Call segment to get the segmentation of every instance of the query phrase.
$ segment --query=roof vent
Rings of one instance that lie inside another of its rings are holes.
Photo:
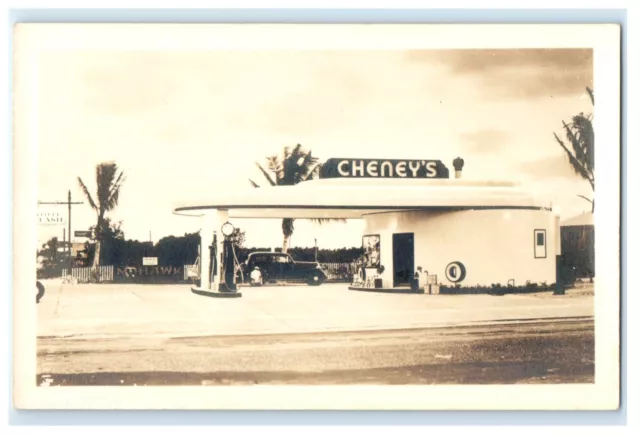
[[[455,171],[455,178],[460,178],[461,176],[462,169],[464,165],[464,161],[462,158],[458,157],[457,158],[453,160],[453,164]]]

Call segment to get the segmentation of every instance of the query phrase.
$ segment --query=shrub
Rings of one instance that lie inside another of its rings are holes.
[[[549,285],[545,282],[541,284],[527,282],[525,285],[515,286],[503,286],[499,283],[495,283],[488,286],[477,285],[473,286],[461,286],[459,283],[452,286],[440,285],[440,294],[482,294],[499,295],[512,294],[527,293],[544,292],[553,290],[555,284]]]

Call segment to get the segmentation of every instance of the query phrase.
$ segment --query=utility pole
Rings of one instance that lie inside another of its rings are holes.
[[[72,202],[71,193],[69,189],[68,194],[68,199],[66,202],[60,201],[48,202],[38,201],[38,204],[63,205],[68,205],[68,245],[67,243],[68,248],[69,262],[68,267],[69,275],[71,272],[72,263],[71,252],[71,238],[72,234],[71,229],[71,206],[78,204],[83,204],[83,202]]]

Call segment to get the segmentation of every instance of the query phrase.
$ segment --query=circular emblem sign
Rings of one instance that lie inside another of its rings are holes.
[[[466,270],[464,266],[461,262],[452,262],[446,267],[445,274],[448,280],[454,283],[462,282],[466,276]]]

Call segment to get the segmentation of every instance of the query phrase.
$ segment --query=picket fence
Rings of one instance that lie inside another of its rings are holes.
[[[93,272],[93,267],[81,267],[79,268],[72,268],[70,277],[77,280],[79,282],[88,282],[92,280]],[[113,265],[108,265],[106,266],[99,266],[98,280],[102,282],[103,281],[113,281],[114,277],[114,269]],[[62,278],[64,279],[69,278],[69,274],[67,269],[62,269]]]

